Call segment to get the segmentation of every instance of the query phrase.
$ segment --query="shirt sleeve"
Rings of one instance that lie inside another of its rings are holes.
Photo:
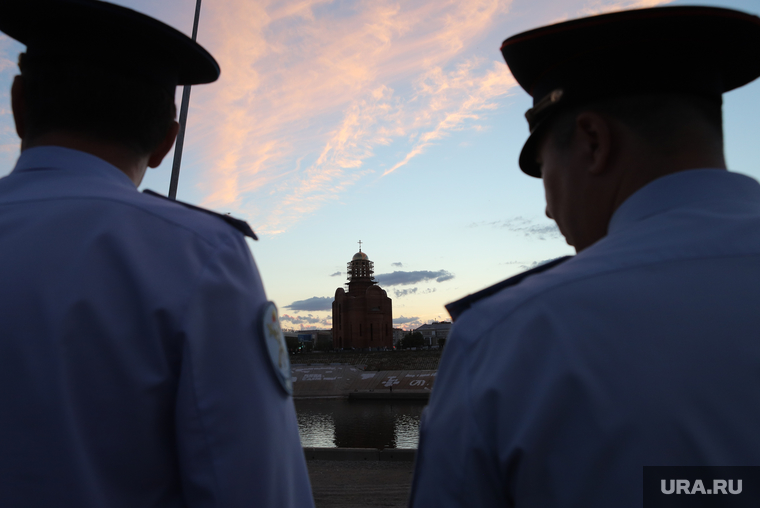
[[[420,427],[420,435],[410,502],[411,507],[419,508],[432,506],[444,508],[483,506],[508,506],[503,494],[504,487],[498,476],[499,467],[495,455],[478,427],[471,403],[472,397],[470,366],[472,353],[469,343],[454,325],[446,345],[429,405],[424,412]]]
[[[565,353],[558,343],[562,325],[541,305],[533,305],[516,310],[503,311],[507,316],[495,321],[480,309],[472,309],[454,325],[443,355],[430,403],[421,426],[417,461],[410,505],[416,507],[512,506],[516,501],[535,500],[527,506],[548,506],[542,493],[546,490],[538,479],[550,477],[544,471],[554,452],[574,443],[567,433],[587,437],[577,429],[585,428],[576,415],[594,414],[582,403],[584,388],[567,376]]]
[[[292,398],[280,384],[268,354],[260,315],[267,303],[260,277],[244,240],[236,236],[219,246],[207,264],[190,299],[183,321],[184,336],[176,412],[177,445],[184,493],[188,507],[241,507],[246,506],[313,507],[313,501]]]

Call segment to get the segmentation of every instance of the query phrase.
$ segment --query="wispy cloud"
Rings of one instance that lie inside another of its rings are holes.
[[[419,288],[413,287],[415,288],[401,289],[394,289],[393,292],[397,298],[401,298],[408,295],[417,294],[426,294],[433,293],[437,290],[434,288],[428,288],[419,292]]]
[[[553,257],[555,258],[543,259],[545,260],[534,261],[530,263],[521,265],[521,268],[528,269],[535,268],[555,260],[559,258],[560,257]]]
[[[340,276],[342,272],[338,271],[339,272],[336,272],[332,274],[330,274],[330,277],[333,277]]]
[[[419,317],[405,317],[403,315],[393,319],[393,324],[400,325],[407,325],[420,326],[422,323]]]
[[[277,234],[341,194],[364,178],[392,173],[452,131],[478,126],[478,120],[497,107],[495,100],[508,93],[515,82],[496,54],[484,59],[467,54],[489,29],[503,20],[510,2],[497,0],[419,2],[412,0],[380,0],[343,3],[319,0],[266,1],[228,0],[210,4],[204,12],[204,43],[218,59],[223,72],[220,82],[193,92],[194,131],[203,142],[203,202],[205,206],[235,210],[244,216],[253,215],[267,227],[259,228],[262,233]],[[391,146],[402,155],[384,167],[372,159],[377,148]]]
[[[334,299],[330,297],[311,297],[311,298],[294,302],[284,307],[285,308],[294,311],[323,311],[332,309],[332,303]]]
[[[19,71],[16,64],[18,53],[25,49],[22,45],[14,41],[0,32],[0,81],[8,85],[0,88],[0,177],[12,168],[20,150],[20,141],[15,131],[10,104],[10,84]]]
[[[619,0],[615,1],[603,0],[591,0],[581,9],[575,17],[579,17],[595,15],[610,12],[633,9],[654,7],[671,3],[675,0]]]
[[[412,294],[416,294],[418,290],[418,288],[414,287],[416,288],[411,288],[400,290],[394,290],[394,293],[397,298],[401,298],[408,295]]]
[[[321,322],[323,318],[313,316],[312,314],[305,316],[293,316],[286,314],[280,317],[282,320],[286,320],[294,324],[315,324]]]
[[[331,317],[322,317],[309,314],[306,316],[294,316],[285,314],[280,316],[280,320],[285,328],[298,328],[302,329],[325,328],[331,328]]]
[[[485,222],[487,221],[471,223],[468,227],[473,228],[487,226],[506,230],[515,233],[519,233],[525,236],[540,240],[544,240],[561,238],[561,234],[555,223],[541,222],[520,216],[504,220]]]
[[[439,270],[437,271],[396,271],[389,273],[376,275],[375,278],[379,284],[383,286],[408,285],[428,280],[434,280],[437,282],[443,282],[454,278],[454,275],[445,270]]]
[[[407,164],[415,157],[423,153],[427,148],[453,131],[460,130],[467,125],[476,125],[483,112],[495,109],[497,105],[493,100],[505,95],[517,84],[502,62],[492,61],[490,69],[482,71],[484,60],[474,58],[459,64],[456,69],[446,72],[440,67],[431,68],[417,82],[418,93],[412,97],[412,101],[419,102],[430,101],[429,107],[424,111],[423,124],[412,130],[415,141],[404,157],[384,172],[382,176],[386,176]]]
[[[399,267],[399,268],[403,267],[403,264],[401,262],[395,262],[390,264],[392,265],[390,266]]]

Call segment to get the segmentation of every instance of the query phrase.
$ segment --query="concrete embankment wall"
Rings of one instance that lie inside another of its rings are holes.
[[[417,449],[404,449],[388,448],[384,449],[354,448],[327,448],[305,447],[304,452],[306,460],[323,460],[346,461],[392,461],[396,462],[413,461],[416,454]]]
[[[339,397],[385,399],[415,399],[428,397],[436,376],[436,370],[412,370],[366,371],[356,366],[339,364],[325,365],[297,365],[292,365],[293,397],[298,398]]]
[[[352,365],[367,371],[418,370],[437,370],[441,354],[441,350],[426,350],[418,351],[405,350],[401,351],[355,351],[302,353],[289,356],[292,365],[305,364],[333,365],[338,364]]]

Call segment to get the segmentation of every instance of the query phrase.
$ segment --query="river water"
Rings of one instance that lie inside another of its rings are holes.
[[[417,448],[419,423],[422,411],[428,401],[350,401],[346,399],[298,399],[295,403],[302,446],[307,447],[391,448]]]

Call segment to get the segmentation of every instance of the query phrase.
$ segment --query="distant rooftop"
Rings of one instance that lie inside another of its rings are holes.
[[[449,322],[435,322],[431,324],[425,324],[417,328],[416,330],[434,329],[435,330],[445,329],[449,329],[453,323]]]

